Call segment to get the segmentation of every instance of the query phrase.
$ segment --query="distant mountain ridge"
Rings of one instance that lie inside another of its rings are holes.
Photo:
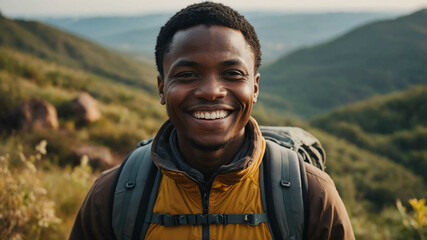
[[[154,91],[155,87],[156,72],[154,67],[140,63],[134,60],[101,47],[93,43],[38,22],[19,20],[12,20],[2,17],[0,20],[0,46],[11,48],[34,55],[43,59],[55,62],[73,68],[85,70],[103,76],[131,85],[139,87],[149,91]]]
[[[414,85],[427,83],[427,23],[427,10],[425,9],[409,15],[392,20],[382,21],[360,27],[330,42],[317,46],[296,51],[272,64],[261,69],[262,83],[261,87],[271,95],[261,96],[260,102],[265,105],[271,106],[279,111],[291,113],[301,116],[307,117],[324,112],[336,107],[367,98],[375,94],[382,94],[402,90]]]
[[[262,46],[263,58],[263,62],[270,62],[291,51],[303,46],[307,46],[324,41],[350,30],[355,27],[365,23],[380,19],[388,19],[400,14],[397,13],[303,13],[258,12],[257,12],[243,12],[243,14],[254,26],[257,32]],[[36,19],[92,40],[107,46],[124,52],[131,53],[135,52],[146,55],[150,57],[154,56],[154,49],[156,38],[161,26],[173,15],[171,14],[152,14],[148,15],[123,17],[93,17],[77,19],[75,18],[54,18]]]

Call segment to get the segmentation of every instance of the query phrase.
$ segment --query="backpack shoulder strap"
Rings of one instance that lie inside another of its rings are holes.
[[[115,235],[117,239],[122,240],[139,239],[141,234],[145,235],[149,225],[149,221],[136,221],[136,219],[150,219],[161,177],[161,173],[154,164],[151,157],[151,142],[145,145],[136,149],[131,153],[128,156],[122,164],[116,178],[116,184],[113,188],[114,194],[112,206],[112,224]]]
[[[272,141],[267,140],[266,156],[264,158],[262,176],[264,183],[265,200],[263,202],[268,215],[272,232],[275,239],[298,240],[302,239],[304,234],[304,204],[302,174],[306,174],[302,171],[300,161],[296,152],[280,145]]]

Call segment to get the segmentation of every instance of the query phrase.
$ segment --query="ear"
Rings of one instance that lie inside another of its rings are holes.
[[[255,77],[254,78],[254,92],[253,103],[256,103],[257,101],[257,99],[259,95],[259,83],[260,73],[256,73]]]
[[[160,75],[158,75],[157,77],[158,91],[161,105],[165,105],[164,92],[164,81],[162,76]]]

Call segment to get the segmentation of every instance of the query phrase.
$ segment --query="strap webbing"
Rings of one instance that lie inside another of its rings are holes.
[[[297,153],[292,150],[283,147],[272,141],[266,140],[267,145],[266,152],[268,154],[265,169],[266,188],[265,192],[267,196],[268,212],[270,216],[270,221],[275,239],[302,239],[304,228],[304,217],[303,194],[302,190],[300,165]]]
[[[149,223],[145,221],[140,221],[137,219],[149,219],[151,215],[155,200],[156,200],[159,186],[162,174],[161,172],[153,163],[149,172],[144,190],[140,200],[140,203],[138,208],[138,212],[135,219],[132,219],[135,223],[132,235],[132,240],[137,240],[141,238],[141,236],[143,240],[149,227]],[[145,206],[147,207],[140,207]]]
[[[288,189],[292,186],[291,181],[291,176],[290,178],[291,171],[295,171],[295,168],[290,169],[290,159],[289,161],[290,156],[288,156],[289,151],[281,151],[282,167],[281,171],[282,173],[282,179],[280,182],[281,187],[286,189],[282,189],[283,199],[283,203],[285,207],[285,213],[287,217],[287,222],[290,236],[295,236],[296,234],[296,225],[291,207],[292,201],[291,194],[295,194],[295,192],[290,193],[292,192]]]
[[[268,222],[268,218],[266,213],[244,214],[191,214],[177,215],[173,215],[162,213],[152,213],[151,223],[158,224],[165,226],[191,225],[198,225],[221,224],[225,225],[230,224],[246,224],[254,226],[264,223]]]
[[[143,161],[142,160],[138,161],[132,161],[132,165],[131,172],[127,181],[125,185],[126,190],[124,195],[123,202],[123,210],[120,215],[120,222],[124,224],[120,224],[119,232],[122,233],[122,238],[125,238],[125,233],[126,219],[128,212],[128,210],[133,191],[130,191],[135,187],[136,183],[136,179],[138,171],[140,166]],[[144,154],[144,152],[138,152],[137,159],[140,158],[141,153]]]
[[[141,198],[146,198],[142,197],[144,190],[152,187],[151,181],[146,181],[152,178],[150,176],[153,163],[151,157],[151,143],[135,150],[129,157],[123,167],[115,187],[112,215],[112,223],[114,232],[117,239],[122,240],[126,240],[131,239],[135,224]],[[155,177],[156,171],[152,171]],[[147,190],[149,196],[150,191]]]

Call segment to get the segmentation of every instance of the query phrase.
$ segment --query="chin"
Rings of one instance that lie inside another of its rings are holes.
[[[189,142],[196,148],[202,151],[217,151],[226,147],[231,141],[231,139],[225,141],[214,143],[216,142],[211,142],[209,143],[203,142],[193,139],[189,139]]]

